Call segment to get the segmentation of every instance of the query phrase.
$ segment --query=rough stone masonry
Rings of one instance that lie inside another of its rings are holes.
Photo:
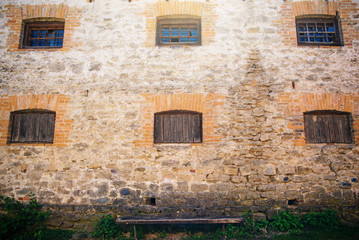
[[[0,4],[0,193],[23,201],[29,193],[34,193],[40,202],[54,211],[49,223],[53,227],[91,229],[94,220],[106,213],[122,216],[162,216],[177,217],[216,216],[239,216],[247,210],[253,211],[258,219],[269,218],[280,209],[302,212],[327,208],[337,209],[345,220],[350,222],[359,221],[359,66],[359,0],[242,0],[95,0],[2,0]],[[201,143],[154,143],[154,114],[172,110],[194,111],[202,114],[202,130],[203,138]],[[55,130],[53,143],[11,143],[10,139],[12,124],[9,118],[14,111],[42,109],[56,112]],[[323,110],[349,113],[352,143],[309,143],[305,136],[304,113]],[[201,21],[201,44],[194,46],[157,46],[156,41],[158,19],[178,19],[195,18]],[[338,31],[341,37],[340,46],[298,45],[296,23],[303,16],[338,18]],[[23,47],[25,23],[38,20],[60,20],[65,22],[62,48],[43,49]]]

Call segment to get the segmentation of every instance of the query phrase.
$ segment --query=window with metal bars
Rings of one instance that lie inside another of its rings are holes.
[[[352,135],[350,119],[350,114],[345,112],[333,111],[314,111],[304,113],[304,125],[306,141],[308,143],[352,143],[353,140]]]
[[[202,142],[202,114],[197,112],[185,111],[168,111],[166,112],[155,113],[154,120],[154,143],[198,143]]]
[[[329,18],[300,18],[296,19],[297,37],[298,45],[341,45],[341,43],[337,18],[333,17]]]
[[[51,111],[43,110],[25,110],[21,111],[15,111],[10,114],[10,136],[9,143],[53,143],[54,135],[55,123],[56,113]]]
[[[201,45],[201,23],[200,19],[163,19],[157,21],[157,45]]]
[[[62,48],[63,44],[64,32],[64,28],[65,22],[43,21],[39,21],[37,22],[31,22],[25,23],[24,34],[23,48]]]

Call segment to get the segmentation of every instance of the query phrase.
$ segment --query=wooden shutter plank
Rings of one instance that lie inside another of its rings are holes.
[[[183,116],[185,115],[181,114],[177,114],[176,125],[176,141],[177,143],[181,143],[185,142],[183,140]]]
[[[53,143],[54,139],[55,128],[56,114],[52,113],[54,114],[51,114],[49,124],[50,130],[49,128],[49,133],[48,138],[49,142]]]
[[[193,133],[194,125],[194,116],[193,114],[189,114],[188,117],[188,142],[193,143],[194,139],[194,131]]]
[[[19,114],[20,122],[20,129],[19,138],[19,142],[26,142],[27,140],[27,133],[29,126],[28,128],[29,123],[28,125],[28,119],[27,114],[21,114],[20,116]]]
[[[336,141],[334,142],[343,143],[350,143],[352,142],[352,138],[350,128],[349,117],[347,114],[343,115],[345,114],[341,115],[333,115],[333,119],[335,126],[337,130],[337,134],[335,139]]]
[[[190,128],[189,127],[189,116],[190,115],[187,114],[183,115],[183,126],[182,128],[183,142],[187,143],[190,142],[189,133]]]
[[[304,115],[305,125],[305,131],[306,141],[309,143],[316,143],[318,133],[317,129],[317,125],[316,116],[310,115]]]
[[[11,138],[11,142],[19,142],[20,135],[21,123],[21,115],[15,114],[13,116]]]
[[[157,114],[155,114],[154,133],[154,142],[157,143],[163,142],[163,133],[162,128],[163,130],[163,124],[162,119],[163,121],[163,115]]]
[[[198,143],[200,143],[202,141],[201,136],[202,135],[201,130],[201,121],[200,116],[199,114],[195,114],[194,117],[194,135],[193,142]]]
[[[328,115],[317,115],[318,128],[319,132],[319,139],[318,137],[319,143],[326,143],[330,142],[329,129],[329,124]]]
[[[164,132],[163,137],[164,135],[163,142],[165,143],[169,143],[171,139],[171,120],[170,115],[163,115],[163,120],[164,124],[163,131]]]
[[[171,143],[175,143],[177,142],[177,138],[176,134],[177,132],[177,116],[175,115],[170,115],[170,120],[171,118],[170,123],[171,125],[170,130],[170,141]]]

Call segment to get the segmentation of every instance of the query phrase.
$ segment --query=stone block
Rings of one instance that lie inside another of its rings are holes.
[[[208,185],[206,184],[192,184],[191,187],[191,191],[195,192],[199,192],[208,191]]]
[[[263,171],[263,174],[267,176],[277,175],[276,174],[276,168],[272,165],[267,165]]]

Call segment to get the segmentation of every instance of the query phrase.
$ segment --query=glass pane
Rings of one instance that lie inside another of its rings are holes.
[[[161,41],[163,43],[169,43],[169,41],[170,43],[169,38],[162,38]]]
[[[314,37],[310,37],[309,40],[310,42],[314,42]]]
[[[172,36],[179,36],[179,28],[172,28],[171,35]]]
[[[63,44],[63,40],[61,39],[57,39],[55,42],[55,46],[62,46]]]
[[[300,37],[299,40],[301,42],[305,42],[306,41],[306,37]]]
[[[302,23],[301,23],[297,25],[299,26],[298,27],[299,31],[306,31],[306,24]]]
[[[315,24],[308,24],[308,30],[311,31],[315,31]]]
[[[55,40],[51,39],[53,40],[48,40],[47,42],[47,46],[55,46]]]
[[[183,36],[188,36],[189,35],[188,28],[182,28],[180,33],[182,37]]]
[[[326,24],[327,26],[327,31],[330,32],[335,32],[335,28],[333,23],[328,23]]]
[[[37,30],[32,30],[31,33],[31,38],[37,38],[38,32]]]
[[[317,26],[317,30],[318,32],[322,32],[326,30],[325,29],[324,23],[318,23]]]
[[[198,42],[198,38],[192,38],[191,37],[190,42]]]
[[[188,42],[190,40],[187,38],[182,38],[181,37],[180,42]]]
[[[46,30],[40,30],[39,33],[39,38],[45,38],[46,36]]]
[[[190,32],[190,36],[198,36],[198,32],[196,28],[191,28]]]
[[[39,40],[38,42],[38,46],[45,46],[45,40]]]
[[[171,42],[179,42],[179,38],[171,38]]]
[[[30,42],[30,46],[37,46],[37,41],[35,40],[31,40]]]
[[[165,37],[169,37],[170,35],[170,29],[166,27],[167,28],[162,28],[162,36]]]
[[[324,38],[318,37],[320,38],[316,38],[316,42],[324,42]]]
[[[54,38],[55,36],[55,30],[53,29],[49,29],[48,32],[48,38]]]
[[[56,37],[63,37],[64,33],[64,30],[57,30],[56,33]]]

